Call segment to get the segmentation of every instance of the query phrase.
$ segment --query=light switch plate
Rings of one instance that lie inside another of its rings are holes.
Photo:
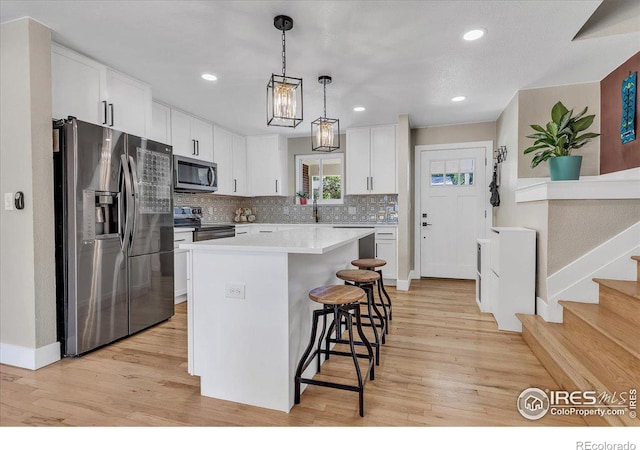
[[[7,210],[13,210],[14,208],[14,194],[12,193],[5,193],[4,196],[4,209]]]
[[[283,208],[283,214],[288,215],[289,213],[289,208],[290,207],[286,206],[284,207]]]

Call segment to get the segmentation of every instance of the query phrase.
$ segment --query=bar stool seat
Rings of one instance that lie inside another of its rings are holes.
[[[376,304],[383,307],[385,318],[388,318],[389,321],[392,320],[392,305],[390,297],[385,288],[381,270],[376,270],[376,269],[384,266],[388,263],[384,260],[375,258],[365,258],[361,259],[357,259],[350,262],[352,265],[361,269],[368,270],[373,270],[379,273],[381,277],[378,283],[378,295],[381,302]],[[386,304],[383,298],[383,294],[386,299]],[[387,334],[390,328],[387,325]]]
[[[385,343],[385,336],[387,327],[387,323],[384,317],[380,312],[374,300],[373,289],[374,285],[381,279],[381,274],[375,271],[358,269],[347,269],[336,272],[336,277],[348,283],[352,283],[353,285],[364,289],[367,294],[367,300],[366,302],[368,313],[361,316],[368,319],[363,325],[372,327],[374,336],[374,340],[371,344],[375,350],[376,356],[376,365],[379,365],[380,349],[380,345]],[[337,326],[340,332],[342,324],[338,321]],[[327,339],[327,347],[331,340]],[[380,327],[380,334],[377,332]]]
[[[374,380],[374,362],[373,349],[363,332],[360,313],[360,303],[365,300],[367,293],[359,287],[347,285],[333,285],[314,288],[309,293],[309,298],[314,301],[323,305],[323,309],[313,311],[313,319],[310,340],[298,364],[295,376],[294,403],[300,404],[301,383],[359,392],[359,413],[362,418],[364,414],[364,387],[368,378],[363,375],[358,358],[366,358],[368,363],[364,375],[369,374],[369,379]],[[303,372],[317,356],[317,372],[320,372],[321,364],[320,358],[321,354],[325,354],[328,360],[330,354],[351,357],[354,363],[357,379],[357,386],[341,383],[311,379],[302,377]],[[335,324],[345,320],[348,328],[348,340],[343,340],[339,336],[331,342],[349,344],[349,352],[327,349],[323,351],[322,346],[326,329],[327,317],[333,313],[333,323],[329,330],[329,337]],[[366,347],[367,354],[358,354],[355,349],[356,342],[353,335],[353,325],[355,325],[360,339],[358,343]],[[318,320],[320,316],[324,317],[322,330],[318,339],[316,349],[312,350],[317,336]],[[355,316],[355,324],[352,322]]]
[[[358,259],[351,262],[351,264],[359,268],[366,269],[370,270],[374,268],[385,266],[388,263],[384,260],[378,259],[371,258],[373,259]]]

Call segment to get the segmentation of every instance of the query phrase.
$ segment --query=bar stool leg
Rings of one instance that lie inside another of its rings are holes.
[[[322,330],[317,342],[317,348],[320,349],[322,348],[322,342],[324,338],[326,330],[327,322],[327,313],[323,314],[323,323]],[[317,355],[317,372],[320,373],[321,371],[321,358],[322,352],[318,350]],[[328,359],[328,354],[327,352],[325,359]],[[325,308],[322,309],[326,309],[326,306]]]
[[[386,332],[387,328],[386,324],[387,324],[384,317],[378,308],[374,298],[374,286],[370,285],[371,300],[371,304],[375,313],[380,324],[381,332],[381,343],[384,344],[386,343]]]
[[[360,366],[358,362],[354,343],[353,338],[353,326],[351,314],[347,313],[346,316],[347,327],[349,338],[349,343],[350,349],[356,372],[357,379],[358,383],[359,403],[359,413],[362,418],[364,415],[364,386]],[[341,315],[342,311],[337,313]]]
[[[390,319],[388,314],[387,307],[382,298],[381,287],[381,282],[382,278],[376,282],[378,292],[378,296],[380,300],[380,304],[378,305],[382,306],[385,324],[385,334],[389,334],[389,321]]]
[[[379,286],[384,294],[387,300],[387,305],[389,309],[389,320],[392,320],[392,305],[390,297],[387,292],[385,288],[382,276],[382,272],[383,271],[379,270],[377,271],[380,275]],[[382,296],[380,296],[381,301],[382,303]]]
[[[371,327],[374,335],[374,339],[377,345],[375,349],[376,357],[376,365],[379,365],[380,345],[381,341],[378,332],[377,327],[374,320],[374,316],[372,311],[373,301],[374,303],[373,294],[373,290],[371,285],[363,285],[362,288],[366,291],[367,295],[367,304],[368,316],[371,323]]]
[[[294,387],[294,403],[299,405],[300,401],[300,380],[305,367],[306,361],[310,354],[314,344],[317,331],[318,318],[320,314],[323,314],[324,312],[320,310],[314,310],[313,313],[312,329],[309,343],[302,356],[299,363],[296,371]]]
[[[375,376],[374,371],[375,364],[374,363],[374,357],[373,348],[367,338],[363,330],[361,321],[360,304],[355,305],[356,329],[360,340],[364,345],[367,350],[368,357],[368,364],[370,372],[370,380],[374,380]]]

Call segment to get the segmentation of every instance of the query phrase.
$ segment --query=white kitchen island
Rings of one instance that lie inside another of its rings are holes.
[[[338,270],[353,268],[349,262],[359,257],[359,243],[373,246],[375,229],[337,229],[322,227],[316,227],[259,234],[248,234],[235,237],[180,245],[189,251],[189,297],[188,306],[189,374],[200,376],[201,395],[288,412],[294,404],[294,375],[298,362],[308,343],[311,330],[312,311],[321,307],[308,299],[308,292],[315,287],[343,283],[334,276]],[[303,376],[311,378],[315,372],[315,365],[311,364]]]

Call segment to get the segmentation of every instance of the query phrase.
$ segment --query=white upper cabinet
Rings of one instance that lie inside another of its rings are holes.
[[[346,191],[347,195],[376,194],[386,194],[397,193],[396,172],[396,126],[391,124],[382,126],[348,129],[346,133]]]
[[[52,74],[53,118],[63,118],[73,116],[80,120],[110,127],[146,138],[151,131],[152,107],[151,89],[149,85],[112,69],[89,58],[57,44],[52,44]]]
[[[247,171],[247,147],[246,138],[242,136],[234,134],[233,139],[232,169],[233,169],[233,195],[245,196],[248,194]]]
[[[166,144],[171,145],[171,111],[169,107],[154,101],[152,105],[152,120],[151,131],[149,135],[149,139]]]
[[[217,165],[218,177],[218,194],[229,195],[233,194],[233,136],[231,132],[214,125],[214,161]]]
[[[209,162],[213,162],[213,125],[191,115],[175,109],[171,109],[171,134],[173,150],[173,154],[198,159]]]
[[[152,98],[150,86],[123,74],[107,68],[106,75],[107,96],[109,121],[108,125],[116,129],[139,136],[146,137],[151,130],[152,112]]]
[[[247,156],[248,172],[251,185],[251,195],[256,196],[288,196],[287,139],[279,135],[264,135],[262,136],[250,136],[246,138],[247,146]]]
[[[103,65],[58,45],[52,44],[51,65],[52,75],[53,119],[63,119],[69,116],[74,116],[81,120],[106,126],[107,104],[101,102],[106,90],[105,69]]]

